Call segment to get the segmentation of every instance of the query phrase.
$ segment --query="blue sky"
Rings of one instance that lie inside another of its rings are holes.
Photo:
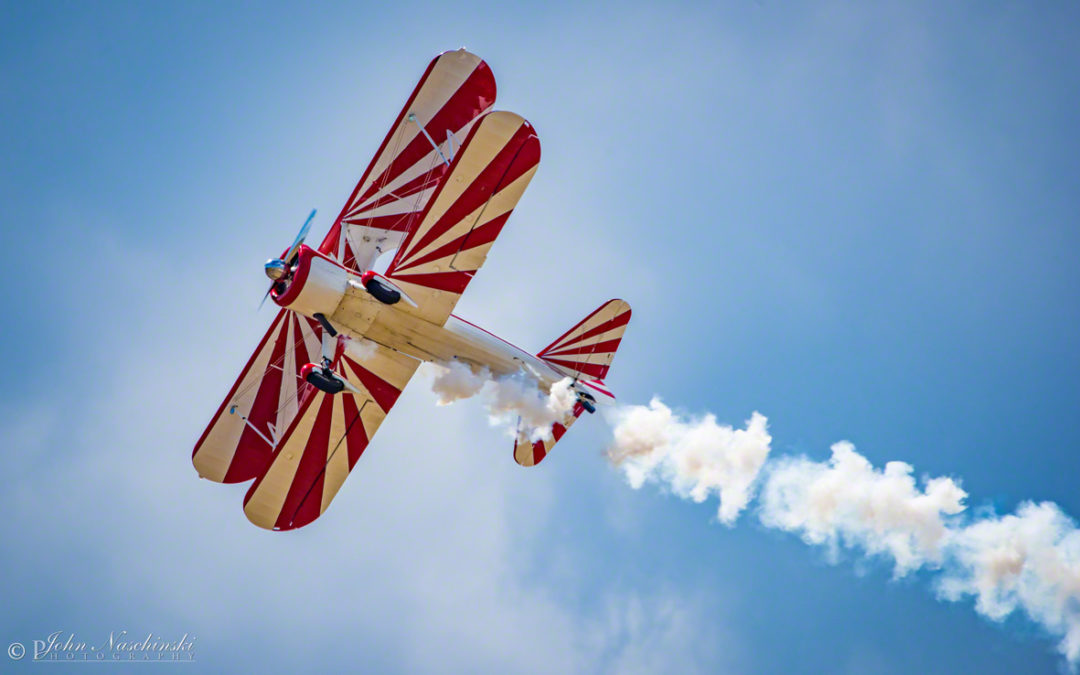
[[[499,84],[498,107],[521,113],[536,126],[545,150],[540,170],[457,313],[537,350],[608,297],[627,298],[635,314],[609,380],[623,401],[643,403],[656,393],[674,408],[739,424],[757,410],[769,417],[774,456],[800,453],[823,460],[831,443],[848,438],[876,465],[895,459],[960,480],[973,506],[1009,511],[1024,499],[1050,500],[1079,516],[1080,282],[1077,7],[930,3],[716,4],[324,4],[315,9],[281,3],[0,3],[0,191],[8,256],[0,411],[7,467],[0,473],[2,646],[63,630],[102,640],[113,630],[197,635],[196,660],[206,670],[347,667],[379,672],[1053,672],[1062,667],[1053,639],[1019,616],[995,625],[962,603],[939,602],[923,575],[893,581],[889,564],[845,555],[836,564],[792,535],[767,530],[750,511],[730,530],[716,522],[715,505],[687,503],[653,486],[633,492],[602,455],[610,433],[599,416],[578,424],[546,462],[529,471],[512,463],[510,443],[473,400],[438,409],[424,376],[414,381],[326,515],[308,529],[285,535],[257,531],[241,514],[242,490],[197,480],[190,449],[273,313],[254,310],[265,285],[260,263],[287,243],[312,206],[319,209],[313,237],[323,235],[431,56],[464,45],[489,61]]]

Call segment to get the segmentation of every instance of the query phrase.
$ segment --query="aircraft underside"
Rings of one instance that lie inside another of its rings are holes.
[[[537,396],[546,396],[556,382],[569,378],[572,384],[548,422],[538,427],[519,420],[512,457],[521,466],[537,466],[578,417],[613,398],[604,381],[632,312],[623,300],[609,300],[539,352],[531,354],[452,314],[539,167],[540,143],[532,124],[516,113],[492,110],[497,89],[489,66],[476,55],[460,49],[438,55],[427,68],[356,187],[317,249],[303,244],[316,212],[312,212],[290,247],[263,266],[272,283],[267,295],[281,308],[195,446],[191,459],[200,476],[221,483],[252,482],[244,498],[244,512],[253,524],[271,530],[292,530],[312,522],[326,510],[421,362],[462,363],[497,378],[516,374],[535,383]],[[390,259],[382,274],[371,270],[380,258]]]
[[[538,386],[546,393],[555,382],[567,377],[567,373],[479,327],[451,314],[443,325],[437,325],[418,316],[412,311],[415,306],[407,294],[387,279],[374,273],[356,274],[310,248],[302,247],[291,280],[273,288],[272,296],[277,304],[319,321],[357,344],[351,346],[351,352],[361,356],[364,352],[363,341],[367,340],[418,360],[446,364],[456,361],[463,362],[475,370],[486,369],[495,377],[522,373],[536,380]],[[579,388],[591,399],[596,399],[583,383]],[[331,361],[334,355],[325,354]]]

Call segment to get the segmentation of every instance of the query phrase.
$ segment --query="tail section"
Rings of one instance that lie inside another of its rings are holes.
[[[515,442],[514,457],[516,462],[522,466],[534,466],[544,459],[558,440],[562,438],[571,424],[585,411],[583,404],[579,401],[567,415],[562,423],[556,423],[553,427],[550,437],[534,441],[523,433],[519,419],[518,435]]]
[[[561,424],[555,424],[550,437],[534,441],[519,432],[514,451],[515,462],[523,466],[534,466],[544,459],[557,441],[561,439],[571,424],[587,410],[592,413],[597,403],[614,403],[614,396],[604,382],[631,316],[631,309],[626,301],[615,299],[607,302],[538,353],[537,356],[558,370],[575,379],[574,389],[578,394],[578,401]]]
[[[614,299],[604,304],[537,354],[537,356],[571,377],[603,380],[606,376],[631,316],[631,309],[626,301]]]

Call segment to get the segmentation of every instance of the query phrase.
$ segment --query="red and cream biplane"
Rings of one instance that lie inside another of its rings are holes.
[[[541,146],[531,124],[513,112],[491,111],[497,90],[488,64],[465,50],[442,53],[432,61],[322,243],[316,250],[303,244],[312,217],[283,255],[264,264],[272,285],[268,293],[280,310],[196,445],[191,459],[200,476],[225,484],[254,480],[243,501],[248,520],[263,528],[288,531],[318,519],[330,503],[421,362],[463,362],[476,371],[485,367],[494,375],[526,373],[545,394],[554,384],[570,376],[576,403],[541,441],[519,432],[513,458],[524,467],[538,464],[581,413],[614,399],[604,380],[632,312],[623,300],[607,302],[534,356],[451,313],[537,169]]]

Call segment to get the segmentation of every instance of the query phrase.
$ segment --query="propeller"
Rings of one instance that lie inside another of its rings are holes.
[[[310,229],[312,221],[317,211],[313,209],[302,226],[294,241],[281,258],[268,259],[264,265],[265,274],[272,280],[271,286],[263,297],[259,305],[260,310],[271,293],[276,282],[287,274],[293,260],[304,241]]]

